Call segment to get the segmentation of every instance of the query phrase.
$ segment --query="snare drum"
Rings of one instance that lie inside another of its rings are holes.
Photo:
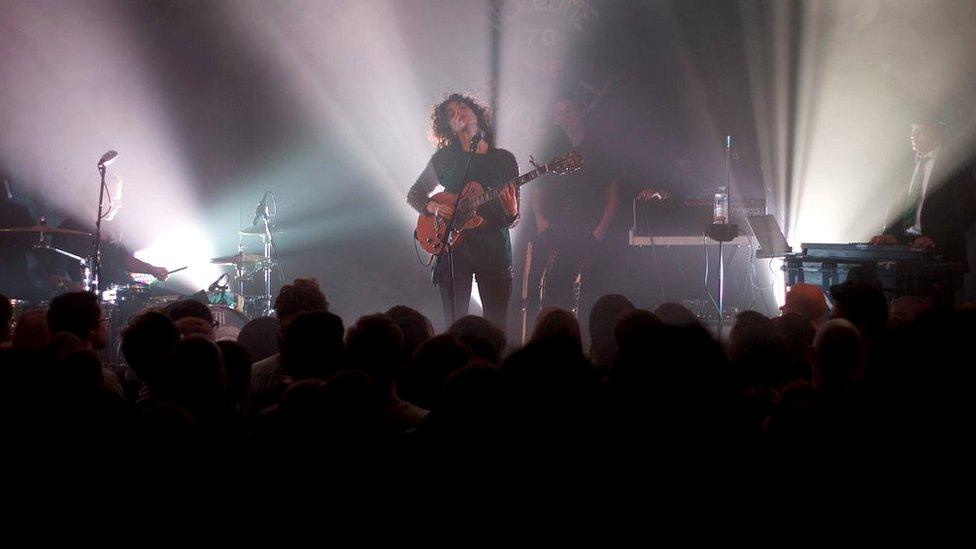
[[[216,305],[212,304],[208,306],[217,324],[214,330],[216,340],[229,340],[236,341],[238,335],[243,327],[249,320],[245,314],[233,308],[222,305]]]
[[[116,304],[121,308],[128,310],[135,311],[144,307],[148,304],[150,298],[151,288],[148,284],[134,283],[118,285],[115,292],[116,298]]]

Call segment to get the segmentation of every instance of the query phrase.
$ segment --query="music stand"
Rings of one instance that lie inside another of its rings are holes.
[[[754,215],[746,218],[752,232],[758,241],[759,247],[756,251],[755,258],[767,258],[784,257],[793,253],[775,217],[771,215]]]

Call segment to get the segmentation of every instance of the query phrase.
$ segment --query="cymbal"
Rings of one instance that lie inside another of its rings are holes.
[[[255,263],[263,261],[266,259],[262,254],[249,254],[241,252],[233,255],[221,257],[213,258],[210,261],[211,264],[236,265],[247,263]]]
[[[50,227],[46,225],[35,225],[37,226],[21,227],[16,227],[0,228],[0,233],[30,233],[53,234],[92,236],[91,233],[82,231],[56,228]]]
[[[239,233],[243,235],[263,235],[267,232],[264,224],[258,224],[243,228],[239,229]],[[274,224],[270,224],[268,228],[269,228],[271,233],[275,233],[280,232]]]

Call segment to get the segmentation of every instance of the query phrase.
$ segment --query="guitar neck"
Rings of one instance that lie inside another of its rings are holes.
[[[540,176],[549,173],[550,169],[548,164],[540,167],[530,172],[528,172],[507,183],[513,183],[516,187],[520,187]],[[473,202],[472,209],[476,209],[497,198],[501,189],[492,188],[487,190]]]

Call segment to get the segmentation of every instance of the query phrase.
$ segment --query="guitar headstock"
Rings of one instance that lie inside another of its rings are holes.
[[[579,170],[583,165],[583,157],[577,151],[570,151],[569,153],[553,158],[547,165],[549,172],[559,175],[565,175]]]

